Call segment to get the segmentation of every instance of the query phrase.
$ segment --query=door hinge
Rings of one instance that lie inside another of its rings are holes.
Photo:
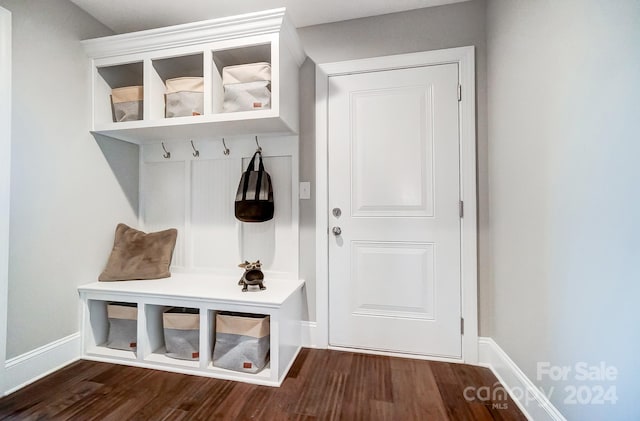
[[[461,323],[460,327],[461,329],[461,334],[464,335],[464,318],[462,318],[460,319]]]
[[[460,218],[463,218],[464,216],[464,203],[465,202],[461,201],[459,203],[459,214]]]
[[[457,90],[458,100],[459,101],[463,100],[462,99],[462,88],[461,84],[458,84]]]

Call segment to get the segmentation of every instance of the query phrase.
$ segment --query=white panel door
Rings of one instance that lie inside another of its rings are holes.
[[[329,154],[329,338],[329,345],[447,357],[461,357],[461,293],[458,101],[457,96],[458,74],[457,64],[440,65],[345,75],[330,77],[328,106]]]

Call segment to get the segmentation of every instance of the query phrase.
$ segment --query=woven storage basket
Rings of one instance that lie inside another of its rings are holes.
[[[223,111],[227,112],[248,111],[252,110],[269,109],[271,105],[271,64],[264,62],[254,63],[224,67],[222,73],[222,77],[224,92]]]
[[[127,86],[129,87],[114,88],[111,93],[112,113],[112,117],[114,122],[141,120],[143,116],[143,86]]]
[[[187,360],[199,360],[199,340],[200,320],[199,309],[175,307],[168,310],[163,313],[163,324],[166,349],[166,355],[173,358]]]
[[[250,314],[218,312],[216,316],[216,336],[213,354],[213,365],[219,367],[236,371],[254,373],[261,371],[269,361],[270,339],[270,316]]]
[[[107,312],[109,327],[108,335],[106,347],[115,349],[137,351],[137,305],[130,303],[119,303],[113,302],[107,304]]]
[[[204,83],[202,77],[180,77],[166,80],[165,109],[165,117],[169,118],[185,116],[194,116],[203,114],[204,94]]]
[[[226,85],[224,87],[224,93],[223,112],[229,112],[246,111],[266,109],[271,108],[271,99],[270,82],[266,81],[254,81],[256,82],[241,83]]]
[[[223,85],[253,82],[258,81],[271,81],[271,64],[264,62],[257,62],[259,63],[254,63],[224,67],[222,73],[222,81]]]

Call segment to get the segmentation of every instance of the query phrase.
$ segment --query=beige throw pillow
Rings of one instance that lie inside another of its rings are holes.
[[[114,246],[105,269],[99,277],[99,281],[116,281],[153,279],[166,278],[171,276],[169,268],[177,237],[177,229],[171,229],[147,234],[121,223],[116,227]]]

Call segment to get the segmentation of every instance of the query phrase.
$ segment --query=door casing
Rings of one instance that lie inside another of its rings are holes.
[[[462,339],[462,359],[423,357],[427,359],[460,362],[474,364],[478,362],[477,260],[476,136],[475,101],[475,50],[473,46],[455,48],[322,64],[316,65],[316,324],[310,323],[310,345],[321,348],[329,348],[329,317],[328,288],[329,259],[328,250],[329,241],[328,174],[328,83],[331,76],[452,63],[458,64],[461,93],[459,104],[460,161],[460,189],[461,199],[464,203],[464,216],[461,220],[461,306],[464,323],[464,333]],[[388,355],[400,355],[392,353],[381,353]]]

